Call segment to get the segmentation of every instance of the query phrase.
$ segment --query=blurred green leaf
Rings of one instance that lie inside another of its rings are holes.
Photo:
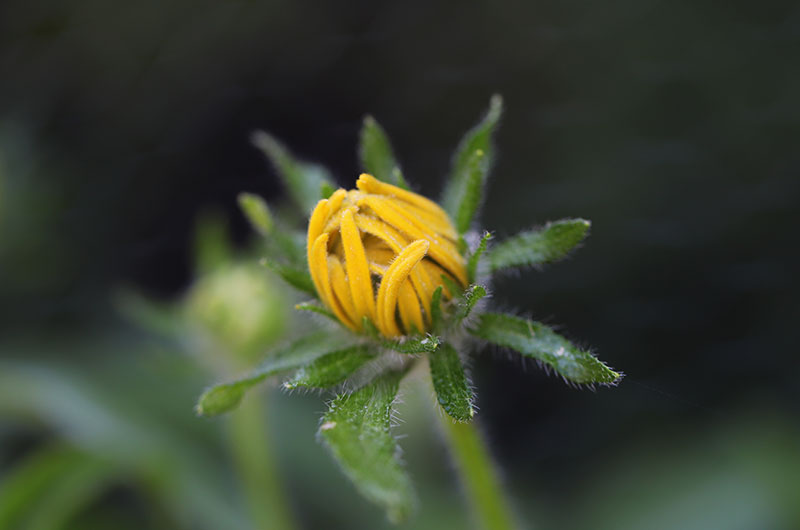
[[[492,136],[496,128],[502,113],[502,96],[495,95],[491,97],[489,109],[482,120],[478,124],[465,134],[455,152],[450,173],[447,179],[441,203],[452,219],[458,219],[460,206],[468,192],[471,169],[471,159],[478,150],[483,152],[483,164],[488,172],[494,158],[492,146]]]
[[[618,382],[622,375],[612,370],[588,352],[578,348],[548,327],[540,323],[505,314],[493,313],[483,313],[470,332],[476,336],[498,345],[510,348],[526,356],[539,360],[555,370],[561,376],[572,382],[580,384],[613,384]]]
[[[343,382],[370,360],[375,359],[375,352],[368,346],[360,345],[327,354],[300,368],[291,379],[284,383],[284,387],[290,389],[299,387],[328,388]]]
[[[284,183],[290,196],[304,212],[310,213],[320,198],[320,191],[323,183],[331,183],[333,180],[327,170],[321,166],[304,162],[297,159],[274,137],[263,131],[255,131],[251,138],[253,144],[263,152],[273,165],[277,173]]]
[[[459,202],[458,210],[455,219],[455,224],[458,232],[462,234],[468,231],[474,220],[483,199],[485,185],[489,170],[488,160],[483,150],[478,149],[468,158],[463,193]]]
[[[234,252],[229,237],[227,220],[219,214],[214,212],[205,212],[197,218],[194,237],[194,265],[196,273],[203,274],[213,271],[227,263],[232,259]]]
[[[550,263],[563,258],[585,238],[591,225],[590,221],[582,219],[565,219],[550,223],[540,229],[523,232],[496,245],[489,251],[488,256],[491,271],[495,272],[504,269],[529,266]]]
[[[420,338],[406,337],[402,339],[396,340],[387,339],[381,335],[379,331],[371,321],[365,316],[363,322],[364,330],[375,340],[380,343],[382,347],[401,353],[408,354],[418,354],[436,351],[441,343],[439,337],[428,335]]]
[[[472,405],[473,395],[468,383],[461,361],[457,352],[450,344],[444,343],[437,352],[429,354],[430,373],[437,396],[437,400],[441,407],[449,416],[458,421],[470,421],[475,413]]]
[[[272,217],[268,207],[264,199],[257,195],[249,193],[243,192],[238,195],[238,203],[243,213],[255,230],[263,236],[267,236],[272,231],[273,225]]]
[[[389,140],[384,130],[372,116],[365,116],[360,134],[359,157],[364,170],[383,182],[394,184],[399,184],[398,175],[401,179],[403,174],[399,172],[399,165],[396,160]]]
[[[410,515],[414,504],[414,495],[410,480],[398,458],[399,448],[390,431],[393,413],[393,406],[403,373],[391,372],[352,393],[339,395],[332,401],[319,429],[319,435],[343,470],[363,496],[386,509],[388,518],[393,522],[402,522]]]
[[[268,377],[290,370],[299,368],[325,354],[345,345],[347,340],[327,330],[310,334],[294,342],[272,355],[257,368],[247,375],[233,381],[212,386],[201,395],[196,406],[196,411],[199,415],[212,416],[227,412],[238,406],[245,392]]]
[[[291,286],[315,297],[319,296],[308,271],[303,269],[280,263],[269,258],[262,258],[260,263],[278,275]]]
[[[5,475],[0,485],[0,528],[12,528],[22,530],[64,528],[68,520],[96,497],[102,490],[105,484],[117,470],[108,463],[82,451],[65,446],[48,446],[38,450],[21,462],[9,473]]]
[[[470,282],[474,282],[478,273],[478,266],[483,255],[487,249],[488,243],[494,237],[489,231],[485,231],[476,250],[472,252],[468,259],[467,266],[468,279]]]

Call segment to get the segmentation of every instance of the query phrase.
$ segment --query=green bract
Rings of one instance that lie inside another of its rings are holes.
[[[494,154],[493,137],[502,113],[502,99],[495,95],[485,116],[459,143],[441,201],[457,229],[469,283],[465,290],[446,275],[430,300],[431,333],[386,340],[366,317],[361,334],[345,329],[331,312],[320,304],[309,274],[302,233],[292,234],[258,196],[241,194],[240,205],[256,231],[266,238],[267,255],[261,263],[314,300],[296,305],[296,309],[329,317],[315,319],[317,330],[271,353],[261,366],[241,378],[213,386],[199,398],[197,413],[208,416],[225,412],[237,406],[248,389],[268,378],[282,376],[285,388],[307,387],[333,390],[334,396],[321,422],[319,435],[343,470],[365,497],[386,509],[390,520],[401,521],[410,513],[414,500],[410,482],[398,458],[397,444],[390,432],[392,411],[400,383],[413,366],[425,357],[439,406],[455,422],[470,422],[475,414],[473,392],[463,365],[464,357],[472,352],[475,343],[489,342],[533,358],[571,383],[582,385],[612,385],[622,377],[585,350],[580,349],[541,323],[485,309],[490,275],[505,270],[535,266],[560,260],[582,242],[591,224],[584,219],[568,219],[549,223],[494,244],[490,232],[473,234]],[[310,211],[319,200],[334,191],[329,173],[320,167],[296,160],[282,145],[267,134],[259,131],[252,138],[275,168],[292,200],[304,211]],[[363,122],[358,153],[363,169],[384,181],[408,189],[386,133],[371,116]],[[470,249],[466,240],[477,242]]]

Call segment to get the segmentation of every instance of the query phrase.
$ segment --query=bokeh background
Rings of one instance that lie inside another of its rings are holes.
[[[301,528],[351,529],[388,527],[380,511],[359,498],[313,438],[325,396],[266,389],[252,401],[249,421],[196,419],[191,408],[205,384],[256,362],[261,352],[308,322],[291,313],[292,296],[255,264],[259,246],[234,204],[238,191],[253,191],[280,205],[283,190],[247,137],[254,128],[268,129],[300,156],[329,166],[342,186],[351,186],[359,171],[354,147],[364,113],[372,113],[388,131],[408,178],[425,194],[436,196],[456,142],[485,109],[491,93],[501,93],[507,102],[483,224],[502,236],[553,219],[577,215],[594,221],[586,246],[565,263],[496,282],[495,301],[556,325],[628,375],[617,389],[578,390],[502,352],[482,352],[472,366],[482,424],[519,517],[531,527],[565,529],[800,529],[800,387],[798,383],[798,223],[800,219],[800,8],[796,2],[610,1],[336,3],[238,0],[137,2],[4,0],[0,5],[0,528],[243,529],[263,527],[277,509]],[[469,522],[431,410],[431,395],[406,391],[398,433],[421,498],[419,514],[406,528],[462,528]]]

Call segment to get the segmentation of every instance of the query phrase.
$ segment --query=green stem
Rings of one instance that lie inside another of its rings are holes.
[[[474,516],[480,527],[489,530],[510,530],[516,528],[509,504],[504,496],[497,474],[485,443],[477,429],[474,421],[469,423],[456,423],[442,413],[442,422],[452,457],[456,465],[469,504]]]
[[[277,467],[271,451],[271,445],[268,434],[263,395],[255,394],[244,400],[239,408],[231,414],[229,427],[230,446],[253,518],[256,527],[261,529],[292,530],[296,525],[289,508],[289,504],[279,479]]]

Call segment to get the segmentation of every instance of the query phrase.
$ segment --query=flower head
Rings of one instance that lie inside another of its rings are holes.
[[[364,317],[368,318],[385,337],[394,337],[429,331],[432,325],[431,300],[435,289],[444,283],[466,286],[467,276],[464,258],[458,249],[458,235],[445,211],[434,202],[420,195],[380,181],[368,174],[362,174],[353,190],[338,189],[328,198],[319,201],[309,220],[307,240],[308,265],[314,285],[322,301],[344,325],[355,331],[361,330]],[[448,298],[456,294],[445,291]]]
[[[243,196],[242,207],[256,229],[265,236],[266,265],[296,288],[316,299],[295,306],[333,318],[344,326],[318,322],[314,330],[277,350],[256,369],[238,379],[212,387],[201,396],[196,410],[205,415],[219,414],[237,406],[246,391],[267,378],[286,373],[283,387],[331,389],[338,392],[321,420],[319,435],[346,473],[366,497],[385,507],[391,520],[401,520],[409,514],[415,501],[410,481],[397,458],[397,444],[391,433],[393,404],[401,381],[419,362],[428,370],[438,405],[455,422],[470,422],[475,414],[473,390],[462,362],[484,343],[491,343],[537,361],[575,385],[614,385],[622,377],[586,350],[578,347],[543,323],[491,310],[479,301],[489,292],[485,285],[493,274],[515,269],[537,267],[562,259],[586,237],[590,223],[583,219],[566,219],[535,228],[490,245],[491,233],[475,238],[477,219],[493,157],[492,136],[502,112],[502,100],[496,95],[483,119],[463,137],[454,155],[452,168],[442,192],[442,206],[409,190],[384,130],[368,116],[361,133],[359,153],[364,170],[353,190],[333,189],[331,175],[319,166],[297,160],[276,140],[262,131],[252,138],[274,164],[297,208],[312,211],[304,238],[293,236],[270,217],[266,203],[253,196]]]

